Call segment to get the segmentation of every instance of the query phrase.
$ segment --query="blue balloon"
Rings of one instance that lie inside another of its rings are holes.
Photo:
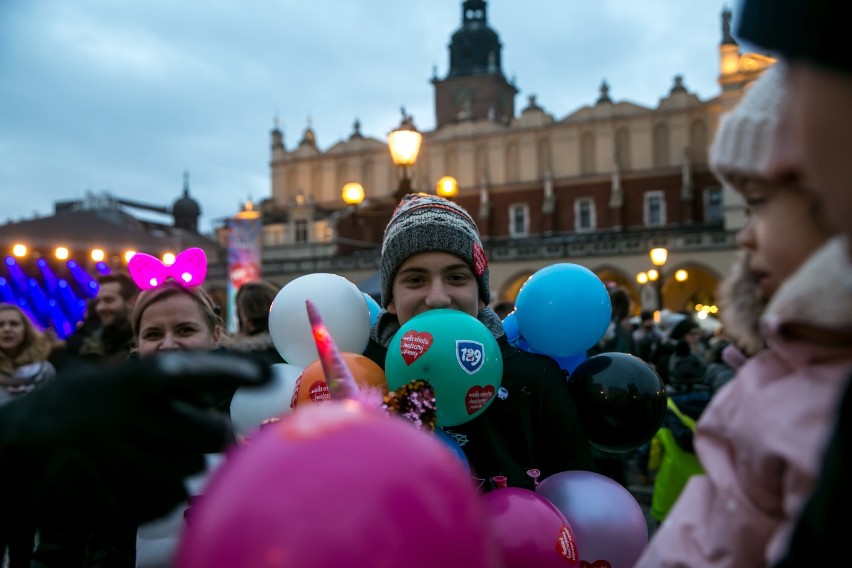
[[[458,457],[469,476],[471,473],[469,463],[463,450],[454,437],[448,434],[442,429],[438,427],[434,431],[437,438],[442,442]]]
[[[370,324],[372,328],[376,321],[381,308],[377,301],[370,295],[366,292],[362,292],[368,305],[370,317]]]
[[[560,357],[552,357],[558,363],[561,368],[569,373],[569,377],[577,367],[586,360],[586,352],[582,352],[578,354]]]
[[[519,291],[516,301],[516,316],[519,333],[534,351],[554,357],[565,357],[584,352],[598,342],[605,332],[610,322],[612,311],[609,294],[603,282],[589,269],[573,263],[559,263],[540,269],[528,278]]]
[[[518,346],[519,336],[515,312],[513,311],[506,316],[502,321],[503,328],[509,343],[515,346]]]

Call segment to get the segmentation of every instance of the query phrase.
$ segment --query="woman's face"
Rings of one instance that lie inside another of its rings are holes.
[[[159,352],[179,350],[211,350],[217,347],[221,332],[219,328],[211,329],[199,305],[189,295],[177,294],[165,298],[150,305],[141,316],[137,341],[138,353],[143,357],[153,355]]]
[[[15,310],[8,309],[0,311],[0,350],[9,355],[16,353],[20,348],[23,343],[26,331],[25,325],[20,314]]]

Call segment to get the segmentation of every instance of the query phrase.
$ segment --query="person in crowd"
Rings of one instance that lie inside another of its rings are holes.
[[[127,272],[118,271],[103,275],[97,277],[99,287],[95,302],[95,313],[100,325],[95,331],[84,337],[77,351],[72,347],[67,348],[65,355],[66,359],[79,358],[86,362],[100,365],[120,363],[124,361],[133,348],[133,336],[129,317],[139,290]]]
[[[626,291],[613,283],[607,287],[611,304],[611,317],[608,327],[598,342],[585,353],[589,357],[608,352],[632,353],[634,349],[632,333],[627,324],[631,306],[631,300]],[[611,452],[603,450],[593,445],[592,454],[597,472],[610,478],[626,488],[628,484],[625,455],[619,452]]]
[[[383,309],[374,324],[365,354],[383,368],[389,342],[400,327],[416,315],[432,309],[455,309],[477,317],[496,337],[503,359],[503,373],[501,390],[483,414],[468,422],[445,430],[458,441],[482,490],[489,490],[505,482],[509,486],[532,488],[548,475],[567,470],[594,470],[590,447],[571,392],[557,363],[549,357],[529,353],[509,345],[500,319],[488,305],[490,297],[488,264],[475,222],[468,212],[454,202],[423,193],[406,195],[398,205],[385,229],[380,264]]]
[[[711,397],[733,378],[735,374],[734,366],[724,360],[724,353],[731,344],[731,340],[724,336],[717,336],[715,339],[708,355],[707,366],[705,373],[704,382],[709,392]]]
[[[236,307],[239,323],[239,333],[233,337],[229,348],[241,352],[251,352],[273,364],[286,363],[275,347],[269,332],[269,318],[270,308],[274,299],[279,291],[278,287],[267,281],[252,281],[242,285],[236,295]]]
[[[643,310],[640,314],[640,320],[639,327],[633,331],[634,354],[649,363],[654,360],[658,348],[663,338],[663,334],[654,319],[653,311],[649,310]]]
[[[663,337],[655,353],[653,366],[667,387],[672,387],[675,380],[679,382],[679,386],[674,388],[687,388],[688,384],[702,382],[706,367],[703,357],[700,353],[700,347],[702,335],[699,326],[690,315],[682,313],[670,313],[665,319],[667,327],[663,333]],[[676,368],[677,372],[673,373]]]
[[[167,280],[161,287],[141,292],[135,305],[131,319],[138,357],[151,357],[167,351],[212,351],[229,342],[222,321],[211,297],[200,287],[186,287],[173,280]],[[136,537],[135,568],[165,568],[171,566],[187,508],[185,504],[150,525],[140,527]],[[224,413],[229,413],[230,401],[234,391],[228,389],[217,396],[216,407]],[[190,488],[194,491],[199,491],[207,472],[190,480]],[[218,460],[212,458],[211,465]]]
[[[14,304],[0,303],[0,405],[14,398],[31,392],[54,378],[57,373],[47,358],[51,347],[49,340],[34,325],[21,308]]]
[[[88,317],[80,334],[63,348],[54,352],[53,359],[61,370],[70,365],[116,365],[125,361],[135,346],[129,317],[139,291],[129,274],[123,271],[97,276],[98,291],[94,301],[94,313],[92,317]],[[118,550],[126,549],[133,542],[130,537],[133,531],[110,526],[101,530],[91,532],[75,524],[63,527],[48,525],[39,526],[39,543],[33,560],[34,566],[48,568],[59,565],[72,567],[94,565],[92,561],[84,560],[88,556],[112,550],[112,542],[119,540],[125,542],[117,546]],[[87,546],[96,552],[87,553]],[[91,330],[93,322],[97,322],[97,327]]]
[[[838,17],[846,4],[837,0],[811,2],[804,0],[788,0],[780,4],[763,0],[746,0],[742,5],[738,34],[741,38],[781,56],[789,68],[785,83],[787,98],[768,168],[773,175],[783,179],[799,180],[823,200],[825,213],[835,228],[845,233],[847,261],[852,262],[852,194],[850,187],[852,168],[849,153],[852,143],[852,56],[849,49],[837,49],[838,38],[846,37],[846,19]],[[834,429],[822,466],[817,486],[795,528],[790,547],[776,568],[829,565],[846,552],[846,525],[852,502],[852,441],[852,383],[847,379],[846,391],[837,410]]]
[[[801,187],[799,177],[779,177],[769,168],[771,143],[778,127],[785,89],[785,65],[776,64],[751,86],[735,109],[723,118],[711,149],[710,162],[716,176],[742,194],[748,207],[748,221],[737,235],[738,244],[749,253],[747,270],[767,304],[760,317],[759,328],[766,346],[746,360],[726,387],[711,400],[698,422],[693,445],[706,474],[693,476],[636,564],[637,568],[668,566],[756,566],[776,563],[786,551],[792,526],[813,488],[829,434],[832,416],[852,365],[852,267],[845,260],[843,242],[826,223],[820,200]],[[723,306],[723,323],[728,327],[729,310]]]
[[[0,487],[5,487],[0,518],[0,535],[19,526],[35,526],[45,523],[55,526],[102,526],[107,522],[137,524],[163,516],[186,498],[185,478],[204,469],[206,454],[219,452],[236,440],[227,416],[208,402],[212,393],[266,384],[271,378],[270,366],[235,354],[171,352],[110,367],[73,366],[44,386],[0,406]]]
[[[130,319],[136,354],[140,357],[150,357],[162,352],[214,350],[224,335],[223,325],[210,298],[201,287],[186,287],[171,279],[156,288],[143,291],[138,295]],[[136,567],[137,525],[113,522],[84,531],[75,526],[62,528],[50,526],[42,530],[46,537],[41,540],[34,554],[33,564],[40,567],[65,566],[121,566]],[[232,392],[227,391],[217,394],[216,408],[227,414]],[[159,553],[162,547],[157,545],[156,549]]]
[[[514,311],[515,307],[514,301],[510,300],[505,300],[496,303],[493,307],[495,312],[501,320],[505,319],[508,315]]]
[[[662,522],[691,476],[704,472],[695,453],[693,442],[695,424],[706,406],[706,402],[690,394],[673,394],[667,397],[667,407],[663,424],[649,444],[648,459],[644,469],[653,473],[653,491],[651,503],[651,515],[658,524]]]
[[[633,353],[634,347],[632,334],[626,323],[630,312],[631,300],[625,290],[617,286],[613,286],[608,289],[610,298],[612,314],[609,326],[597,344],[587,351],[587,356],[591,357],[599,353],[610,352]]]
[[[50,349],[50,344],[46,337],[37,329],[21,308],[14,304],[0,303],[0,406],[13,399],[29,393],[53,380],[56,373],[54,367],[47,359]],[[8,568],[29,568],[36,528],[20,523],[9,528],[8,532],[0,530],[0,565],[3,565],[3,558],[8,548]],[[14,490],[11,485],[7,490]]]
[[[687,393],[696,390],[706,390],[705,376],[707,367],[705,358],[701,350],[703,333],[696,321],[691,317],[686,317],[674,326],[668,336],[668,340],[674,345],[673,350],[666,359],[659,363],[667,368],[668,390],[672,393]]]

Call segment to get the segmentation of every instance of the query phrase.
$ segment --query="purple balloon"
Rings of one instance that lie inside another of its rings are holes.
[[[510,487],[497,489],[483,495],[493,533],[497,541],[502,554],[504,568],[526,568],[532,566],[539,568],[567,568],[579,566],[580,562],[571,526],[562,513],[545,498],[528,489]]]
[[[561,511],[574,531],[581,561],[594,565],[598,560],[607,561],[612,568],[631,568],[638,559],[648,542],[648,531],[646,519],[640,506],[630,492],[614,480],[596,473],[584,471],[565,471],[547,477],[537,487],[536,492],[547,499]]]

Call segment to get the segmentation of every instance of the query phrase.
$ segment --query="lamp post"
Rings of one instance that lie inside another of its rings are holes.
[[[422,135],[415,127],[411,116],[406,113],[404,106],[402,110],[402,120],[398,128],[388,135],[388,145],[393,162],[400,170],[400,181],[395,196],[398,201],[412,191],[411,178],[411,169],[415,165],[422,141]]]
[[[641,285],[645,285],[649,283],[653,283],[655,292],[655,310],[662,310],[664,306],[663,287],[664,278],[663,273],[663,269],[668,257],[668,250],[662,247],[658,247],[650,250],[649,254],[651,262],[656,268],[651,269],[646,272],[641,272],[636,275],[636,281]],[[678,269],[674,274],[674,279],[678,282],[685,282],[688,278],[688,272],[683,269]]]
[[[657,305],[659,310],[662,310],[664,306],[662,286],[663,281],[661,273],[664,266],[667,260],[668,254],[668,249],[661,247],[650,249],[649,255],[651,262],[657,269],[648,272],[653,272],[655,276],[654,278],[649,277],[655,284],[657,295]]]

